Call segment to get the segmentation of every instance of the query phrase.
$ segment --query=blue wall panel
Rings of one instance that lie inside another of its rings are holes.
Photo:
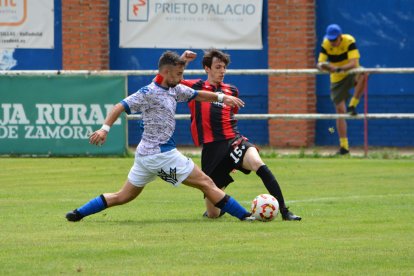
[[[325,33],[326,26],[332,23],[338,23],[342,28],[344,33],[349,33],[355,37],[361,56],[361,65],[365,67],[413,67],[414,63],[414,5],[412,0],[393,0],[359,1],[355,0],[343,1],[316,0],[317,6],[316,10],[317,20],[316,24],[317,42],[315,54],[317,58],[322,40]],[[414,76],[410,74],[399,75],[395,74],[374,74],[369,77],[368,96],[368,113],[414,113]],[[368,126],[368,145],[379,146],[414,146],[414,120],[370,120]],[[329,79],[327,75],[317,76],[317,112],[322,113],[335,113],[334,109],[329,97]],[[338,145],[338,135],[329,135],[328,128],[335,125],[334,121],[319,120],[316,125],[316,145]],[[348,120],[348,132],[351,145],[363,145],[363,121]],[[363,113],[364,100],[358,105],[358,112]]]
[[[129,48],[119,48],[119,1],[111,0],[110,5],[110,69],[115,70],[142,70],[157,69],[157,65],[160,55],[167,49],[139,48],[135,49]],[[232,76],[228,75],[225,80],[226,83],[231,83],[237,86],[240,92],[240,97],[247,103],[245,108],[240,111],[241,114],[254,113],[268,113],[268,78],[265,76]],[[262,33],[264,49],[260,50],[231,50],[225,51],[231,55],[231,63],[228,69],[260,69],[268,67],[267,40],[267,1],[264,1],[264,16],[262,26]],[[268,144],[268,134],[267,121],[239,121],[239,127],[241,132],[253,142],[259,144]],[[179,145],[193,145],[190,133],[190,120],[177,121],[177,126],[174,138]],[[153,77],[128,77],[128,94],[133,93],[141,87],[151,82]],[[141,132],[139,127],[140,121],[129,121],[129,145],[136,145],[139,141],[141,136]],[[198,58],[188,66],[188,69],[202,69],[201,60],[203,53],[201,49],[191,49],[198,53]],[[189,111],[186,104],[182,103],[177,106],[177,114],[188,114]],[[188,76],[188,78],[201,78],[206,79],[205,75],[201,76]],[[186,49],[173,49],[179,53],[183,52]]]

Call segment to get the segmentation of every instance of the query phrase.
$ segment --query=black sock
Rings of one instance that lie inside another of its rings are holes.
[[[246,217],[250,216],[250,213],[233,198],[226,194],[219,202],[215,204],[215,207],[219,208],[223,211],[229,213],[229,214],[238,218],[243,221]]]
[[[219,202],[215,204],[215,208],[216,207],[218,208],[221,209],[226,205],[230,198],[230,196],[226,194]]]
[[[281,189],[276,179],[273,174],[266,165],[262,165],[257,171],[256,173],[262,180],[265,186],[269,193],[277,199],[281,208],[286,208],[285,204]]]

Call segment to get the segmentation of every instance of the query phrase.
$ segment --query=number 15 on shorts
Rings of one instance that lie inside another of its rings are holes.
[[[243,153],[243,151],[245,148],[245,146],[243,145],[240,147],[235,147],[231,153],[230,154],[230,155],[234,161],[235,164],[238,164],[239,163]]]

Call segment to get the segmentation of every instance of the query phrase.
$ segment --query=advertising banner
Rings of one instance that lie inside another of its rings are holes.
[[[13,49],[17,48],[34,49],[47,49],[54,48],[54,0],[0,0],[0,49]]]
[[[126,139],[125,116],[121,116],[112,127],[106,143],[100,147],[89,144],[88,138],[91,133],[101,127],[107,114],[113,106],[126,96],[124,77],[107,77],[91,76],[87,77],[75,76],[65,77],[61,76],[47,77],[18,77],[0,76],[0,155],[46,155],[50,156],[85,155],[121,155],[126,153]]]
[[[185,0],[120,0],[120,48],[196,48],[203,49],[213,47],[223,49],[262,49],[262,16],[263,0]]]

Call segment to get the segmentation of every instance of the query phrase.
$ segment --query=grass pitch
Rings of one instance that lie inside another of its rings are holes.
[[[228,215],[215,220],[201,218],[204,208],[201,192],[183,185],[177,188],[159,180],[151,183],[137,199],[126,205],[112,208],[86,218],[78,223],[65,222],[64,214],[100,194],[119,190],[132,164],[133,158],[1,158],[0,163],[0,275],[49,275],[82,273],[88,275],[241,275],[291,275],[295,274],[318,275],[322,274],[361,275],[414,275],[414,164],[412,160],[387,160],[316,158],[268,158],[264,160],[277,176],[291,210],[304,218],[301,222],[283,222],[280,217],[271,222],[241,222]],[[235,173],[235,182],[226,190],[248,209],[254,196],[267,192],[257,176]]]

